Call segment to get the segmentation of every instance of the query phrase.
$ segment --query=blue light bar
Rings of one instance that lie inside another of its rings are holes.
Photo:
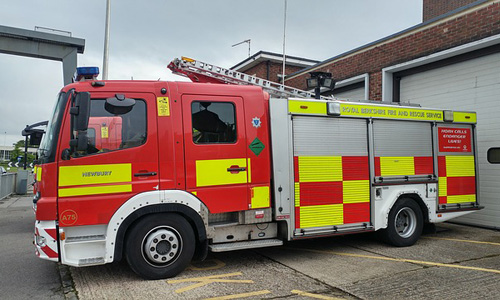
[[[74,78],[74,81],[80,81],[83,79],[95,80],[99,74],[99,68],[97,67],[77,67]]]

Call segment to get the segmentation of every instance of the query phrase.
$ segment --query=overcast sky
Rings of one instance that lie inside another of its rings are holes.
[[[109,70],[109,79],[143,79],[182,80],[180,76],[172,75],[166,67],[174,57],[186,56],[229,68],[248,57],[248,45],[243,44],[233,48],[232,44],[251,38],[251,54],[261,50],[282,53],[283,41],[283,18],[284,0],[111,0],[111,16]],[[420,23],[422,19],[422,0],[288,0],[286,36],[286,54],[318,60],[324,60]],[[63,84],[61,62],[51,61],[0,54],[0,145],[10,145],[23,137],[19,133],[28,124],[48,120],[58,92]],[[72,36],[85,39],[85,53],[78,55],[78,66],[102,66],[105,16],[105,0],[72,1],[68,0],[0,0],[0,25],[33,30],[36,25],[71,32]]]

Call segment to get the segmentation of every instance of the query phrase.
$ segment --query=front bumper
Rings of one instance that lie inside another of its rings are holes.
[[[59,261],[59,255],[57,241],[57,229],[55,221],[35,221],[35,230],[34,239],[33,243],[35,247],[35,252],[38,257],[55,262]]]

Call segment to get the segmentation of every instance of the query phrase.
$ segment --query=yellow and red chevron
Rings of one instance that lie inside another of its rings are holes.
[[[370,202],[369,165],[367,156],[294,156],[295,198],[295,219],[296,228],[305,228],[340,225],[344,224],[370,222]]]
[[[476,186],[475,169],[474,156],[456,156],[438,156],[439,186],[439,204],[467,203],[472,202],[476,202]]]

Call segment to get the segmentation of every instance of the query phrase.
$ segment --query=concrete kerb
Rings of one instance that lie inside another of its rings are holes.
[[[62,290],[66,299],[71,300],[75,300],[79,299],[78,294],[75,288],[74,283],[69,267],[65,265],[59,263],[57,266],[61,280]]]

